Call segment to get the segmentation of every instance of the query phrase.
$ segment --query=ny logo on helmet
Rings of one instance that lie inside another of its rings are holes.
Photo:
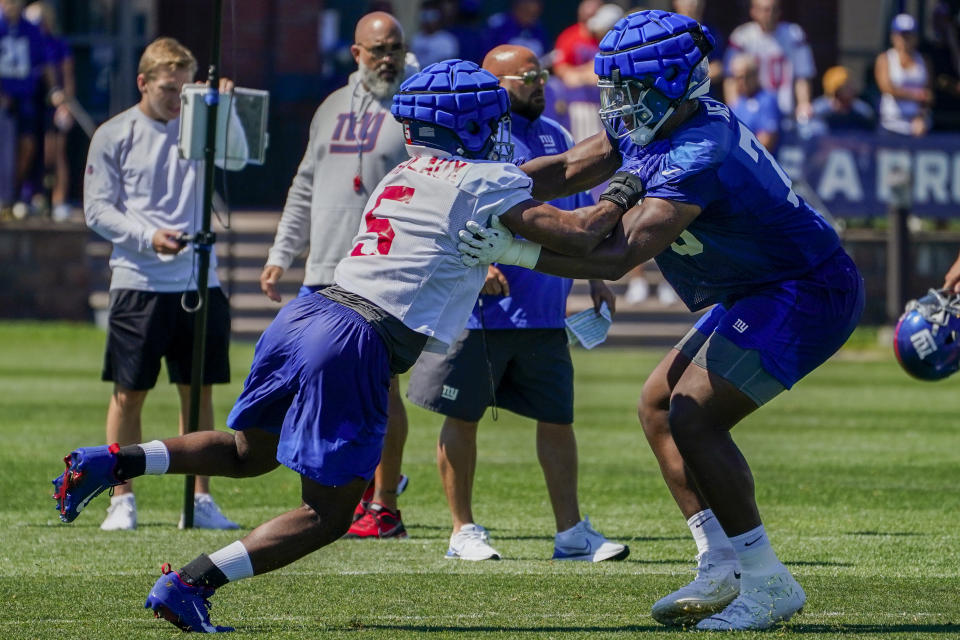
[[[937,350],[937,346],[933,336],[927,328],[910,336],[910,341],[920,358],[925,359]]]

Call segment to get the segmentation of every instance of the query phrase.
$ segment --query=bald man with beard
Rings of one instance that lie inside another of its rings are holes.
[[[392,15],[384,12],[372,12],[358,20],[351,52],[358,66],[345,86],[329,95],[316,111],[311,124],[308,146],[289,190],[274,242],[259,280],[264,294],[276,303],[281,301],[277,283],[296,258],[309,246],[303,285],[297,295],[309,295],[332,284],[336,265],[349,253],[371,190],[392,169],[407,158],[401,126],[390,114],[391,99],[406,76],[406,46],[402,27]],[[391,380],[388,426],[381,463],[370,486],[357,507],[348,538],[407,538],[396,500],[406,481],[400,471],[408,424],[396,377]]]
[[[573,428],[573,370],[564,326],[566,302],[573,281],[512,266],[490,265],[483,289],[465,330],[445,355],[424,352],[413,369],[407,397],[416,404],[446,416],[438,439],[438,467],[453,519],[453,529],[446,558],[478,561],[501,558],[500,553],[492,546],[486,529],[475,522],[472,507],[472,488],[477,455],[476,440],[478,422],[490,404],[537,420],[537,451],[557,525],[553,559],[586,561],[621,560],[630,553],[627,546],[606,540],[580,515],[577,491],[577,448]],[[519,165],[535,157],[559,153],[574,145],[570,134],[557,122],[541,116],[545,103],[543,87],[547,76],[533,51],[522,46],[502,45],[492,50],[483,61],[483,68],[497,76],[510,97],[514,163]],[[601,280],[592,280],[591,294],[596,310],[605,302],[613,310],[615,297]],[[558,209],[571,210],[592,204],[588,196],[582,193],[551,201]]]

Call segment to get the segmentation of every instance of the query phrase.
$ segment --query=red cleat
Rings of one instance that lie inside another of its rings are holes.
[[[370,503],[362,517],[354,522],[344,537],[354,539],[386,539],[391,538],[400,539],[409,537],[401,520],[400,510],[392,511],[377,503]]]

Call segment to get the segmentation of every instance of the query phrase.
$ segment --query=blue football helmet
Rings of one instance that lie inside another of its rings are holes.
[[[436,149],[455,155],[477,159],[511,159],[513,149],[510,141],[509,96],[500,86],[497,77],[472,62],[454,59],[433,63],[404,81],[394,99],[390,112],[403,126],[406,143]]]
[[[894,350],[899,363],[911,375],[919,379],[933,381],[948,377],[960,368],[960,300],[960,295],[931,289],[927,295],[909,302],[894,331]]]
[[[629,15],[619,20],[601,41],[594,62],[601,95],[600,118],[612,138],[630,137],[633,142],[642,146],[653,140],[658,130],[683,101],[705,95],[710,89],[708,53],[714,48],[713,36],[694,20],[686,16],[659,10],[644,10]]]

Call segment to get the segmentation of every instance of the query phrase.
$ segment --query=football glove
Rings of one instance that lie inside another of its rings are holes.
[[[460,241],[457,248],[461,254],[461,261],[465,266],[470,267],[494,262],[507,265],[515,265],[530,269],[535,267],[539,258],[541,246],[535,243],[514,238],[513,234],[500,222],[498,216],[491,216],[491,227],[484,227],[474,221],[468,221],[465,228],[458,233]]]
[[[638,177],[630,172],[621,171],[616,173],[609,183],[606,189],[598,198],[609,201],[619,206],[626,211],[630,209],[636,205],[645,193],[645,186],[642,180]]]

